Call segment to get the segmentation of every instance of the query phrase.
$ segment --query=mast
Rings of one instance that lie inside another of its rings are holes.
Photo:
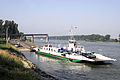
[[[70,40],[75,40],[74,35],[75,35],[75,31],[77,28],[77,26],[71,26],[70,33],[71,33],[70,36]]]
[[[74,33],[77,28],[76,26],[71,26],[70,33],[71,31],[71,34],[69,42],[68,50],[75,51],[76,51],[77,44],[75,38],[74,37]]]

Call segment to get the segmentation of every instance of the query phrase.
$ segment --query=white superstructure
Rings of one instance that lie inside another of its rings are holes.
[[[52,45],[48,44],[39,49],[39,52],[45,53],[46,55],[46,53],[50,55],[53,55],[60,58],[64,57],[63,58],[72,60],[85,61],[96,62],[103,61],[101,62],[108,61],[116,61],[116,59],[109,58],[100,54],[95,53],[91,52],[89,52],[85,51],[84,47],[78,47],[77,44],[76,40],[69,40],[69,44],[68,47],[60,48],[52,47]]]

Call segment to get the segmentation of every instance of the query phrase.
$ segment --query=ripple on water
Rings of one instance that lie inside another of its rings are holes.
[[[94,42],[81,42],[80,44],[86,47],[84,48],[91,51],[99,52],[97,53],[102,53],[107,56],[117,59],[117,62],[111,62],[111,64],[107,63],[103,64],[99,64],[83,63],[75,63],[67,61],[62,60],[58,60],[42,56],[38,55],[34,54],[36,53],[24,52],[24,55],[35,64],[41,69],[49,74],[50,74],[57,77],[58,78],[62,80],[119,80],[120,78],[120,49],[120,45],[115,43],[110,43],[96,42],[98,43]],[[54,43],[60,44],[60,43],[64,45],[65,43],[66,45],[67,41],[49,41],[54,44],[56,44]],[[41,44],[38,40],[36,43],[39,44]],[[43,45],[44,43],[42,42]],[[99,50],[100,48],[100,52]]]

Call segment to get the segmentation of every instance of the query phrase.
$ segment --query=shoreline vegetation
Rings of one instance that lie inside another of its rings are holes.
[[[112,40],[111,35],[108,34],[104,36],[99,34],[92,34],[90,35],[74,35],[72,36],[76,39],[75,40],[79,41],[83,41],[96,42],[120,42],[120,40],[118,39],[113,39]],[[71,36],[50,36],[50,39],[52,39],[55,40],[53,39],[58,40],[67,40],[71,38]],[[120,37],[120,36],[119,35],[119,37]]]
[[[5,20],[0,19],[0,34],[2,34],[0,37],[1,39],[5,39],[6,35],[6,31],[8,30],[8,37],[11,39],[18,39],[21,37],[19,36],[9,36],[13,34],[21,35],[25,33],[19,31],[18,28],[18,24],[14,22],[16,21],[11,20],[13,21]],[[110,37],[112,36],[108,34],[104,35],[96,34],[91,34],[89,35],[73,35],[74,37],[77,41],[81,40],[85,41],[89,41],[96,42],[94,41],[108,42],[120,42],[120,34],[118,34],[118,38],[114,38],[114,39]],[[67,40],[71,38],[71,36],[70,35],[67,35],[63,36],[49,36],[49,39],[60,40]],[[28,38],[24,37],[25,40]],[[28,41],[31,41],[29,38]]]
[[[24,55],[20,52],[18,48],[17,48],[11,44],[5,44],[3,40],[3,42],[1,41],[3,43],[0,43],[0,80],[56,80],[56,78],[52,77],[54,76],[49,75],[42,71],[38,68],[33,63],[26,59]]]
[[[18,28],[18,24],[16,23],[12,20],[13,21],[5,20],[5,21],[0,19],[0,80],[56,80],[56,78],[53,78],[55,77],[49,75],[42,71],[35,65],[31,62],[25,58],[25,57],[19,50],[19,48],[17,48],[11,44],[6,44],[6,40],[5,39],[11,39],[16,40],[16,39],[20,40],[21,35],[25,33],[19,31]],[[74,35],[74,38],[78,41],[82,41],[99,42],[119,42],[120,44],[120,33],[117,40],[117,38],[115,39],[111,39],[111,35],[108,34],[104,36],[102,35],[96,34],[92,34],[90,35]],[[67,40],[71,38],[71,36],[49,36],[49,39],[52,40]],[[26,39],[29,38],[25,36],[25,37],[21,39],[24,40],[25,40],[29,42],[32,42],[31,39]],[[37,39],[43,38],[43,39],[46,37],[34,37]],[[12,36],[10,35],[15,34],[20,35],[18,36]],[[6,38],[7,34],[9,36]]]
[[[120,34],[118,39],[114,39],[110,37],[112,36],[108,34],[104,36],[102,35],[96,34],[92,34],[90,35],[79,35],[67,36],[69,35],[63,36],[49,36],[49,39],[52,40],[68,40],[72,38],[70,37],[74,37],[75,40],[80,41],[94,42],[120,42]],[[44,37],[34,37],[37,39],[42,39],[40,38],[45,39],[45,37]]]
[[[95,34],[92,34],[88,35],[72,35],[70,36],[71,35],[59,36],[49,36],[49,39],[54,40],[67,40],[71,38],[71,36],[72,36],[76,39],[75,40],[79,41],[83,41],[96,42],[120,42],[120,34],[118,34],[118,37],[113,39],[112,37],[111,39],[111,35],[107,34],[105,35]],[[19,36],[25,33],[19,31],[18,28],[18,24],[14,22],[16,21],[11,20],[13,21],[8,20],[4,20],[0,19],[0,32],[1,36],[0,34],[0,39],[5,39],[6,37],[6,32],[8,29],[8,35],[9,39],[20,39],[21,36]],[[29,40],[29,38],[25,36],[23,39],[24,40],[28,40],[26,41],[32,42],[30,38]],[[18,36],[12,36],[10,35],[15,34],[20,35]],[[44,37],[34,37],[37,38],[46,38]]]

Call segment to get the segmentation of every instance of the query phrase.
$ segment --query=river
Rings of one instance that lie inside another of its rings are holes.
[[[118,43],[112,43],[96,42],[85,42],[81,41],[83,42],[79,42],[78,41],[79,45],[83,45],[85,48],[85,50],[93,51],[104,55],[109,57],[117,59],[117,61],[115,62],[109,62],[102,64],[83,63],[76,63],[62,60],[52,59],[54,58],[49,58],[44,56],[38,55],[33,52],[23,52],[23,53],[26,57],[29,60],[35,64],[42,70],[51,75],[61,80],[120,80],[120,44]],[[50,40],[50,43],[54,45],[55,46],[63,46],[67,45],[68,42],[64,40]],[[41,41],[36,39],[35,42],[37,44],[42,46],[43,44],[44,46],[44,41]]]

